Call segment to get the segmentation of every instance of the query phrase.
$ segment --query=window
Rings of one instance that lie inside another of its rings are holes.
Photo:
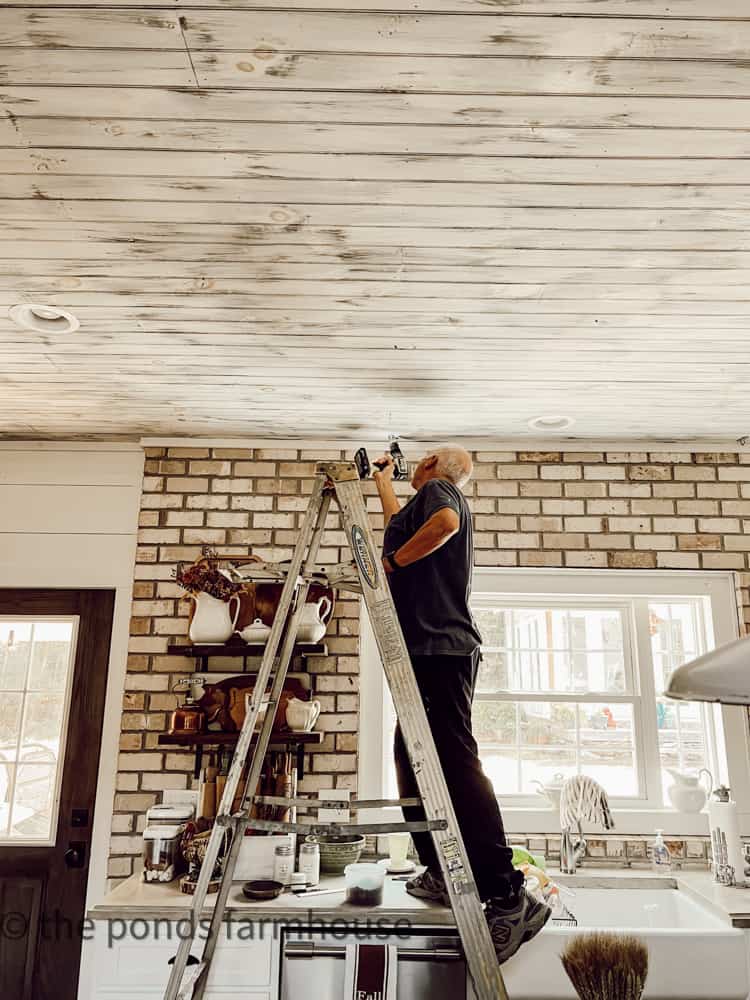
[[[0,618],[0,842],[54,844],[72,678],[77,619],[18,619]]]
[[[733,580],[729,574],[592,571],[476,571],[472,608],[483,637],[483,657],[475,695],[473,721],[483,766],[505,808],[531,810],[544,804],[538,789],[559,775],[588,774],[603,784],[616,808],[639,813],[672,809],[666,791],[673,780],[669,769],[695,771],[706,766],[717,780],[729,780],[726,748],[732,735],[739,772],[733,774],[746,787],[747,741],[743,711],[669,700],[662,695],[670,673],[680,664],[737,635]],[[378,793],[388,797],[397,795],[390,753],[394,714],[386,689],[382,710],[382,777]],[[373,688],[363,664],[363,706]]]

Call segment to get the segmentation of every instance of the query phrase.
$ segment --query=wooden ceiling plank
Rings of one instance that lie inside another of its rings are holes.
[[[624,160],[596,157],[508,157],[484,155],[439,156],[423,155],[408,156],[367,154],[249,153],[110,149],[106,150],[42,148],[3,149],[1,159],[9,173],[53,174],[64,173],[165,177],[235,177],[288,181],[339,180],[405,183],[415,182],[448,183],[584,184],[597,186],[601,184],[683,185],[688,184],[731,185],[748,183],[747,163],[741,160],[708,158],[698,159],[641,158]]]
[[[635,314],[679,317],[692,315],[743,316],[750,313],[750,298],[707,302],[686,300],[678,290],[664,290],[664,294],[648,302],[635,299],[578,300],[543,298],[505,300],[501,298],[466,299],[349,295],[343,288],[339,296],[244,294],[195,292],[188,297],[181,293],[151,292],[140,298],[141,308],[180,309],[187,301],[192,311],[222,309],[267,310],[279,316],[297,311],[325,316],[353,310],[366,322],[368,316],[391,315],[396,316],[400,313],[448,314],[467,318],[477,313],[501,316],[526,314],[539,315],[584,314]],[[45,303],[75,310],[80,306],[96,306],[115,309],[130,293],[87,292],[73,289],[62,292],[45,292]],[[29,295],[20,291],[0,290],[0,305],[8,308],[20,301],[34,301]]]
[[[347,205],[380,205],[506,208],[627,209],[679,209],[735,211],[750,209],[750,185],[695,185],[515,184],[348,181],[281,181],[249,178],[141,177],[126,175],[1,173],[3,197],[15,199],[149,201],[184,201],[193,196],[202,203],[210,202],[297,205],[335,205],[338,211]]]
[[[194,222],[261,225],[279,229],[291,227],[347,227],[355,232],[360,228],[381,227],[385,229],[451,229],[501,234],[512,229],[543,229],[549,232],[592,231],[658,231],[662,236],[672,232],[728,231],[750,232],[750,219],[744,210],[696,209],[579,208],[493,207],[437,205],[308,205],[258,204],[251,202],[150,201],[66,199],[0,199],[0,214],[2,218],[43,222],[63,219],[97,221],[151,220],[167,223]]]
[[[6,9],[0,19],[0,48],[30,47],[43,49],[68,48],[185,50],[176,13],[164,10],[145,16],[137,11],[121,10],[101,4],[79,11],[65,7],[56,9],[40,10],[30,3],[27,9]]]
[[[136,237],[134,230],[149,231],[147,241],[138,245],[144,256],[159,256],[159,239],[153,230],[162,229],[162,242],[178,242],[204,249],[196,251],[207,261],[225,245],[227,255],[241,254],[248,243],[299,246],[320,245],[335,249],[345,259],[352,259],[350,254],[361,254],[363,246],[373,250],[389,248],[391,253],[410,247],[426,247],[496,251],[505,250],[588,251],[593,259],[600,251],[647,252],[687,251],[704,254],[707,261],[714,252],[725,254],[750,251],[749,235],[739,231],[697,231],[577,230],[555,231],[532,229],[515,230],[375,227],[331,228],[310,227],[289,231],[279,227],[240,225],[183,227],[178,224],[165,223],[151,229],[151,224],[134,222],[122,225],[122,234],[109,237],[130,245]],[[35,225],[43,225],[46,240],[58,231],[64,240],[72,228],[83,235],[93,231],[90,226],[99,227],[100,232],[116,224],[93,221],[87,225],[85,220],[57,219],[50,214],[38,213],[39,222],[35,223],[33,209],[17,210],[16,224],[29,224],[31,234]],[[26,203],[0,202],[0,212],[13,211],[5,206]],[[33,206],[49,204],[40,201]]]
[[[671,20],[668,32],[653,18],[580,17],[565,19],[541,16],[510,17],[499,11],[487,11],[487,16],[468,18],[460,15],[400,14],[395,15],[360,12],[356,8],[345,12],[269,10],[255,12],[234,10],[220,11],[185,10],[182,21],[185,38],[193,52],[220,49],[247,53],[251,61],[273,64],[275,57],[295,53],[337,53],[365,55],[510,56],[557,58],[700,59],[744,60],[750,47],[750,21]]]
[[[446,92],[457,94],[496,94],[639,95],[659,97],[750,97],[744,60],[659,60],[535,58],[518,56],[470,58],[455,56],[368,56],[342,54],[292,53],[278,54],[269,60],[256,59],[244,52],[216,51],[193,51],[193,62],[201,87],[232,87],[256,89],[367,90]],[[102,83],[95,69],[86,82]],[[9,72],[7,82],[29,82],[15,79]],[[54,82],[71,82],[62,77]]]
[[[487,18],[497,13],[521,17],[531,15],[626,17],[640,17],[669,20],[686,18],[699,20],[748,19],[746,0],[717,0],[707,7],[705,0],[501,0],[497,10],[489,9],[486,0],[365,0],[356,10],[386,13],[413,14],[457,14]],[[192,5],[200,10],[293,10],[308,11],[333,10],[352,11],[352,0],[294,0],[282,6],[263,0],[206,0]],[[104,3],[99,6],[174,9],[184,9],[190,5],[174,0],[108,0]],[[91,7],[91,0],[65,0],[65,7]],[[34,7],[58,7],[61,0],[34,0]],[[5,7],[27,7],[30,0],[5,0]]]
[[[599,16],[567,18],[528,15],[521,19],[494,10],[483,16],[369,13],[351,9],[346,12],[273,10],[204,10],[182,8],[181,22],[184,38],[193,53],[220,49],[247,54],[252,61],[273,63],[275,57],[296,53],[341,53],[349,55],[511,56],[561,58],[743,60],[750,46],[750,20],[670,20],[670,30],[665,32],[653,18]],[[8,9],[0,23],[0,47],[156,49],[180,49],[184,48],[176,13],[164,10],[144,18],[139,12],[101,7],[81,11],[50,8],[40,10]]]
[[[651,279],[646,271],[640,284],[598,284],[561,282],[487,283],[444,281],[402,282],[397,276],[385,280],[363,281],[352,278],[347,280],[261,279],[250,275],[239,279],[204,276],[197,278],[146,277],[139,280],[139,295],[144,301],[184,297],[186,301],[221,299],[248,296],[259,299],[280,300],[308,299],[312,307],[322,301],[355,298],[365,303],[374,300],[388,300],[391,306],[409,308],[412,300],[435,303],[464,301],[467,305],[487,300],[504,300],[521,302],[599,300],[651,303],[678,298],[682,303],[719,301],[726,303],[750,302],[750,287],[741,285],[719,286],[708,284],[669,286],[656,274]],[[71,302],[82,296],[88,298],[101,294],[107,297],[126,296],[132,292],[133,279],[119,275],[54,278],[30,274],[22,277],[0,274],[0,293],[10,291],[28,297],[70,295]]]
[[[439,282],[444,288],[477,283],[522,286],[526,285],[639,286],[656,283],[663,287],[750,287],[750,268],[694,267],[645,267],[634,261],[618,268],[601,266],[578,267],[546,266],[470,266],[378,265],[287,261],[277,264],[220,263],[207,266],[203,261],[137,260],[123,255],[116,269],[111,260],[90,259],[50,259],[39,254],[26,258],[18,257],[18,245],[0,245],[3,279],[7,282],[18,279],[47,277],[58,288],[84,284],[91,278],[107,278],[115,274],[120,281],[138,282],[138,288],[145,281],[179,280],[196,288],[202,283],[232,280],[246,283],[299,280],[314,282],[350,282],[372,283],[378,288],[385,282],[398,281],[400,285],[418,288],[426,283]]]
[[[640,128],[566,128],[526,126],[424,126],[347,124],[253,123],[33,117],[7,122],[0,134],[0,140],[7,146],[97,149],[170,150],[215,154],[225,152],[249,155],[282,151],[289,153],[424,156],[477,156],[623,158],[653,157],[670,160],[694,156],[717,160],[750,157],[750,129]],[[627,174],[627,165],[622,165],[623,179]]]
[[[0,233],[0,259],[26,262],[43,261],[74,262],[70,244],[81,244],[96,262],[110,274],[113,261],[124,262],[153,274],[156,267],[164,267],[163,273],[182,263],[198,270],[198,277],[215,267],[239,267],[252,274],[261,266],[315,265],[389,268],[393,271],[413,266],[432,267],[446,266],[499,268],[516,267],[528,268],[573,267],[590,269],[617,268],[619,274],[645,267],[672,270],[684,268],[729,274],[735,269],[750,269],[750,253],[739,251],[720,252],[715,249],[669,250],[602,249],[586,250],[562,248],[541,249],[439,246],[381,246],[353,245],[342,251],[333,240],[327,244],[321,242],[250,245],[237,241],[235,245],[216,242],[218,234],[214,231],[201,240],[202,230],[197,227],[190,242],[190,231],[181,231],[182,242],[159,241],[151,227],[138,226],[138,235],[127,238],[105,224],[55,224],[53,240],[31,223],[7,224]]]
[[[138,86],[114,89],[108,87],[0,86],[0,101],[15,117],[108,118],[251,122],[273,122],[491,126],[495,125],[570,128],[620,127],[673,128],[688,116],[691,128],[747,128],[750,117],[750,100],[691,99],[688,106],[683,98],[624,96],[575,97],[551,95],[487,95],[475,98],[447,93],[419,93],[256,91],[250,97],[246,91]]]
[[[75,48],[38,49],[23,46],[3,49],[3,83],[10,85],[142,86],[144,79],[159,87],[191,87],[197,80],[200,87],[228,87],[253,90],[260,89],[448,92],[454,94],[497,94],[638,95],[660,97],[750,97],[744,59],[713,60],[578,58],[419,56],[368,56],[340,53],[279,53],[269,60],[258,59],[251,53],[222,50],[191,51],[192,63],[184,49],[154,51],[145,49],[87,49],[85,60]]]

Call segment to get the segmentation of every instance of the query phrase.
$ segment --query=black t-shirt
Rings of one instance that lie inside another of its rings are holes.
[[[459,515],[459,529],[444,545],[428,556],[387,576],[407,647],[412,655],[445,654],[470,655],[482,641],[469,607],[473,562],[473,535],[471,515],[466,499],[460,489],[445,479],[431,479],[390,520],[384,535],[384,552],[395,551],[411,538],[426,521],[439,510],[448,507]]]

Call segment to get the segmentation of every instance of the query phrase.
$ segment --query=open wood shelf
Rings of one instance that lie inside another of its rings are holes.
[[[194,776],[199,778],[202,765],[204,746],[233,746],[237,741],[239,733],[206,731],[199,733],[171,733],[160,734],[157,741],[159,746],[195,747]],[[268,749],[295,747],[297,772],[299,781],[304,777],[305,751],[306,746],[320,744],[324,736],[323,732],[303,732],[283,731],[271,734]],[[251,746],[257,741],[254,737]]]
[[[231,745],[237,742],[240,732],[217,732],[205,731],[198,733],[188,733],[160,734],[158,738],[158,745],[195,746],[220,745]],[[323,732],[297,732],[290,731],[274,733],[271,736],[268,746],[317,744],[321,743],[323,738]]]
[[[239,657],[246,658],[263,656],[265,648],[264,644],[250,644],[240,641],[231,641],[223,644],[169,644],[166,651],[171,655],[184,656],[190,658],[206,659],[213,657]],[[325,656],[329,652],[325,643],[295,643],[292,656]]]

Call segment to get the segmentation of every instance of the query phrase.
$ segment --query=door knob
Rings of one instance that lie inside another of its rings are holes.
[[[72,868],[83,868],[85,864],[86,852],[86,846],[84,842],[71,842],[64,855],[64,860],[67,867]]]

